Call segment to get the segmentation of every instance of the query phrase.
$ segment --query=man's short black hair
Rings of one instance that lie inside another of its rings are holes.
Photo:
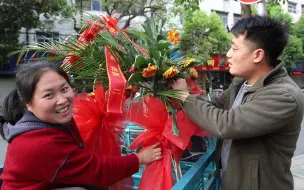
[[[265,52],[266,61],[272,66],[275,67],[277,63],[277,59],[283,51],[288,41],[289,36],[288,31],[288,27],[284,24],[277,20],[270,18],[266,16],[253,16],[245,18],[238,21],[233,27],[231,31],[236,37],[241,34],[245,36],[245,39],[250,41],[254,43],[256,47],[264,50]]]

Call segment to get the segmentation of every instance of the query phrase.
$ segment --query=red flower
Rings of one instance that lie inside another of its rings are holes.
[[[80,56],[70,56],[69,59],[69,61],[71,65],[75,63],[76,61],[80,60]]]
[[[136,68],[132,67],[129,69],[130,74],[131,73],[136,72]]]
[[[87,29],[82,33],[82,34],[80,38],[80,41],[89,42],[90,42],[94,41],[95,37],[95,36],[98,34],[93,31],[94,30]]]
[[[67,56],[63,61],[62,66],[64,66],[73,65],[76,61],[80,60],[80,56],[74,56],[71,52],[70,54],[69,52],[70,56]],[[80,66],[82,67],[82,63]]]
[[[94,21],[89,20],[88,22],[89,26],[89,30],[91,30],[96,34],[98,33],[105,27],[104,24],[103,24],[98,21],[92,22]]]

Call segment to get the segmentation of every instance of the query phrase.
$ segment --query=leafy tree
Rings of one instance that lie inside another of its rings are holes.
[[[175,0],[174,3],[175,8],[176,6],[176,10],[183,11],[187,10],[194,11],[200,9],[199,6],[199,0]]]
[[[296,37],[300,38],[303,44],[303,51],[304,49],[304,18],[302,15],[296,24],[295,22],[295,25],[293,27],[293,32],[295,33],[293,33]]]
[[[40,21],[40,15],[43,15],[46,19],[55,16],[61,16],[67,18],[72,16],[72,7],[68,5],[66,0],[6,0],[0,0],[0,30],[1,38],[0,42],[4,43],[8,42],[15,45],[18,43],[18,34],[22,26],[28,29],[40,27],[44,24]]]
[[[292,17],[288,14],[290,13],[285,13],[282,8],[280,4],[278,3],[268,2],[267,1],[266,6],[267,15],[272,18],[279,20],[284,23],[288,25],[289,29],[293,29],[292,28]],[[293,30],[289,31],[291,32]]]
[[[240,3],[241,7],[241,16],[244,17],[248,17],[253,15],[256,14],[256,7],[257,9],[256,5],[258,4],[250,4],[252,5]],[[267,3],[278,4],[281,2],[284,4],[288,1],[286,0],[267,0]]]
[[[240,3],[241,7],[241,17],[248,17],[252,15],[252,12],[251,5]]]
[[[298,60],[303,59],[303,40],[301,40],[301,37],[297,35],[297,32],[295,32],[295,27],[300,32],[301,28],[299,26],[301,25],[296,25],[292,24],[292,18],[289,14],[284,12],[281,6],[278,2],[267,2],[267,15],[284,23],[288,26],[290,34],[290,38],[288,43],[281,56],[280,55],[280,59],[285,62],[286,66],[289,67],[293,64],[297,62]]]
[[[186,52],[189,57],[193,57],[198,59],[205,63],[210,60],[210,56],[215,55],[221,55],[226,53],[230,46],[231,38],[230,34],[226,30],[222,21],[221,17],[214,12],[209,15],[205,12],[197,10],[187,17],[185,21],[184,26],[181,37],[181,49]]]
[[[72,17],[73,7],[68,5],[66,0],[0,0],[0,45],[1,43],[0,52],[0,57],[1,59],[0,64],[0,68],[8,68],[9,58],[7,57],[8,53],[15,50],[19,48],[19,33],[21,28],[25,26],[27,34],[26,36],[28,42],[28,29],[34,28],[43,27],[43,24],[40,19],[40,15],[43,15],[46,19],[55,16],[62,16],[63,18],[67,18]]]
[[[123,28],[127,28],[130,24],[132,20],[138,16],[161,16],[165,13],[166,7],[166,0],[101,0],[101,5],[102,9],[106,11],[108,15],[113,16],[117,13],[119,18],[127,18]]]
[[[289,67],[293,64],[294,64],[301,59],[303,59],[303,54],[302,41],[301,39],[294,36],[291,36],[288,43],[281,56],[280,57],[287,67]]]

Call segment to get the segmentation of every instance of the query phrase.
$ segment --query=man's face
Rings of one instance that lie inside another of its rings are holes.
[[[255,47],[253,43],[247,40],[246,40],[244,35],[240,34],[232,39],[232,44],[230,49],[227,53],[226,55],[228,59],[230,69],[229,70],[230,73],[234,76],[236,76],[241,77],[246,79],[251,77],[253,74],[256,68],[256,64],[254,64],[256,56]]]

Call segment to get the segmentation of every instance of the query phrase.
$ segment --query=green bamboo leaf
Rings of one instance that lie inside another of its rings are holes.
[[[130,84],[136,84],[142,81],[143,79],[142,74],[140,73],[134,73],[129,77],[128,82]]]
[[[146,37],[144,33],[139,31],[133,30],[127,30],[126,33],[128,34],[136,37],[143,40],[146,40]]]

